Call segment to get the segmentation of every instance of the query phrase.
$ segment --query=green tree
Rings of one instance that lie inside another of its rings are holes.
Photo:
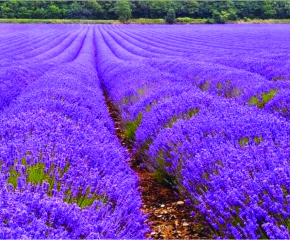
[[[175,9],[177,17],[193,17],[198,11],[198,7],[199,5],[196,0],[186,0],[184,1],[176,1]]]
[[[39,19],[46,19],[47,17],[46,12],[44,8],[39,8],[35,9],[32,16],[34,17],[32,18]]]
[[[216,23],[225,23],[229,18],[230,14],[226,11],[222,10],[221,12],[214,10],[213,14],[213,18]]]
[[[285,8],[284,9],[285,13],[283,17],[286,18],[290,18],[290,2],[285,2]]]
[[[101,7],[101,18],[104,19],[117,19],[117,16],[115,12],[115,3],[112,1],[100,1],[99,3]]]
[[[210,5],[209,1],[205,0],[207,1],[203,1],[199,2],[198,10],[197,15],[198,18],[211,18],[212,16],[212,11],[210,9]]]
[[[238,16],[235,8],[231,8],[227,11],[228,15],[228,20],[238,20]]]
[[[56,5],[53,4],[49,6],[48,9],[48,14],[47,14],[50,19],[61,19],[62,17],[61,9]]]
[[[26,7],[23,6],[19,8],[17,13],[17,17],[22,18],[32,18],[32,15],[33,11],[31,10],[26,8]]]
[[[101,7],[97,1],[95,0],[87,0],[83,2],[83,6],[82,9],[83,14],[86,18],[93,19],[99,18],[101,14]]]
[[[1,11],[4,18],[13,18],[17,17],[17,13],[19,8],[19,2],[16,0],[10,0],[6,2],[4,2],[4,3],[1,7]]]
[[[159,1],[154,0],[150,0],[150,17],[153,18],[163,18],[165,17],[168,10],[168,1],[166,0],[157,0]]]
[[[82,8],[79,2],[74,1],[74,2],[71,3],[69,8],[66,12],[66,15],[64,15],[68,18],[72,18],[71,19],[77,18],[75,19],[81,18],[81,8]]]
[[[115,12],[118,17],[118,18],[121,22],[125,22],[131,18],[131,16],[132,10],[130,5],[128,1],[129,0],[118,0],[115,4]]]
[[[275,18],[276,14],[276,9],[275,2],[270,1],[267,1],[263,2],[263,4],[262,8],[263,14],[262,16],[264,19]]]
[[[172,24],[175,22],[176,17],[175,12],[173,8],[170,8],[168,11],[165,19],[167,23]]]
[[[220,1],[206,0],[197,2],[197,0],[137,0],[133,1],[125,0],[118,0],[117,2],[109,1],[87,0],[9,0],[0,1],[0,18],[49,18],[102,19],[115,19],[119,18],[122,21],[127,21],[133,15],[134,18],[166,18],[170,8],[173,9],[177,17],[181,17],[204,18],[209,19],[209,22],[215,21],[220,23],[231,20],[254,18],[261,18],[265,19],[274,18],[290,18],[290,0],[280,1],[269,0],[259,1],[246,0],[242,1],[228,0]]]
[[[236,12],[237,18],[244,18],[249,16],[248,11],[248,5],[246,1],[239,1],[235,2],[234,8]]]
[[[263,14],[262,6],[263,2],[253,1],[249,1],[248,4],[248,17],[251,18],[261,18]]]
[[[134,18],[149,18],[150,16],[150,2],[148,1],[136,1],[132,2],[132,14]]]

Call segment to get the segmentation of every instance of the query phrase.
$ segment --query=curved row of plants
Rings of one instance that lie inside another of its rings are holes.
[[[251,42],[256,41],[254,36],[250,33],[248,42],[239,47],[233,46],[224,38],[219,39],[219,32],[223,32],[227,33],[232,30],[233,26],[221,27],[211,35],[211,40],[208,39],[208,33],[214,29],[211,26],[202,28],[198,26],[194,27],[191,26],[180,28],[180,38],[166,28],[154,27],[149,32],[148,27],[140,28],[136,26],[104,26],[102,35],[110,48],[119,59],[127,60],[144,61],[149,65],[159,70],[165,71],[175,76],[175,81],[190,82],[204,91],[208,91],[213,94],[227,98],[235,99],[238,103],[246,105],[253,105],[259,108],[263,108],[268,111],[284,117],[289,118],[289,101],[288,64],[285,60],[285,52],[288,47],[286,39],[286,32],[279,43],[275,42],[275,38],[271,38],[267,41],[263,41],[257,46],[252,46]],[[243,36],[245,29],[243,26],[235,34],[234,39],[238,39]],[[281,26],[271,29],[274,36],[279,35],[284,28]],[[258,31],[258,37],[265,35],[266,28],[262,26],[260,29],[255,29],[255,35]],[[275,46],[267,51],[257,51],[260,49],[264,49],[271,45]],[[221,41],[227,41],[229,45],[225,47]],[[162,35],[159,30],[164,33],[160,42],[158,35]],[[197,36],[193,35],[196,31],[202,32]],[[171,57],[180,57],[174,62]],[[284,47],[279,49],[277,44],[281,45]],[[206,39],[204,44],[202,45],[203,38]],[[163,44],[166,37],[167,44]],[[152,35],[151,40],[148,36]],[[179,45],[182,41],[182,47]],[[232,52],[235,52],[234,57]],[[241,40],[238,41],[242,44]]]
[[[95,58],[94,27],[72,26],[68,28],[60,26],[50,28],[43,25],[33,28],[33,32],[28,28],[25,35],[19,35],[14,44],[9,44],[9,35],[3,39],[8,41],[0,44],[0,48],[9,50],[6,55],[1,55],[0,66],[1,87],[0,138],[0,235],[2,239],[34,238],[67,239],[107,239],[111,238],[124,239],[143,239],[149,228],[145,222],[147,218],[140,210],[142,203],[137,184],[139,179],[126,162],[127,156],[114,133],[114,124],[108,113],[95,66]],[[6,64],[7,59],[12,63],[10,68]],[[56,34],[54,38],[49,37]]]
[[[156,173],[156,177],[165,181],[177,189],[187,200],[192,207],[193,213],[199,211],[211,227],[213,236],[227,238],[289,238],[289,200],[290,196],[289,179],[289,140],[290,126],[287,118],[289,111],[279,100],[288,103],[286,98],[281,99],[281,94],[288,96],[289,84],[281,79],[272,81],[261,74],[212,61],[198,61],[184,50],[183,56],[173,56],[175,49],[169,50],[174,44],[168,41],[166,45],[168,49],[146,42],[148,32],[157,32],[165,38],[174,36],[176,42],[183,41],[190,46],[191,40],[185,40],[186,36],[191,37],[190,32],[199,28],[189,27],[171,28],[153,27],[143,28],[136,26],[96,27],[98,69],[102,82],[112,101],[120,112],[126,137],[134,142],[134,149],[143,159],[145,165]],[[233,38],[237,37],[230,27],[216,32],[211,42],[226,34],[232,34]],[[200,47],[199,56],[203,54],[209,60],[211,52],[206,52],[207,39],[202,36],[200,42],[205,42],[205,48]],[[227,49],[228,45],[220,46]]]

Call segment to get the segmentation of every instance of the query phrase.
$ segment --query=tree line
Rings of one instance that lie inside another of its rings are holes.
[[[258,18],[259,19],[285,19],[290,18],[290,0],[280,1],[255,1],[251,0],[237,1],[227,0],[220,2],[210,0],[198,2],[194,0],[177,1],[173,0],[150,0],[130,1],[126,0],[112,1],[102,1],[92,0],[74,1],[60,0],[56,1],[38,0],[10,0],[0,2],[0,18],[17,18],[40,19],[117,19],[125,21],[131,18],[150,18],[155,19],[157,18],[168,19],[169,23],[177,17],[204,18],[209,19],[213,19],[217,22],[223,22],[227,20],[250,19]]]

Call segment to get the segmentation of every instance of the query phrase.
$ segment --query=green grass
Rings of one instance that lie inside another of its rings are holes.
[[[37,23],[60,24],[125,24],[117,20],[97,20],[75,19],[0,19],[0,23]],[[235,23],[239,24],[248,23],[258,24],[259,23],[267,23],[271,24],[276,23],[290,23],[290,19],[249,19],[246,21],[242,20],[230,21],[225,22],[231,24]],[[166,24],[165,19],[155,19],[139,18],[137,19],[131,19],[124,23],[126,24]],[[181,18],[177,18],[175,22],[177,24],[207,24],[207,19],[197,19],[186,17]]]
[[[268,92],[265,92],[260,95],[262,96],[255,96],[250,99],[250,106],[255,105],[259,108],[261,109],[265,107],[266,103],[268,103],[272,98],[273,100],[274,95],[279,91],[275,89],[273,89]]]
[[[127,22],[127,23],[132,24],[164,24],[166,23],[164,19],[152,19],[140,18],[138,19],[132,19]]]
[[[140,97],[145,95],[146,94],[148,89],[144,88],[138,88],[135,94],[133,94],[125,95],[122,100],[121,104],[125,105],[132,104],[137,101]]]
[[[42,181],[46,180],[47,177],[44,171],[45,167],[45,164],[43,163],[38,163],[36,164],[31,166],[27,166],[28,177],[27,181],[32,183],[37,184],[41,182]]]
[[[108,24],[124,24],[118,20],[95,20],[75,19],[0,19],[0,23],[38,23],[59,24]],[[150,19],[141,18],[137,19],[132,19],[124,23],[131,24],[163,24],[166,22],[162,19]]]
[[[136,99],[136,96],[132,95],[128,95],[130,96],[124,96],[122,100],[121,104],[126,105],[132,102],[135,96]]]
[[[135,120],[131,122],[127,122],[125,125],[125,137],[130,140],[134,141],[135,139],[135,133],[137,129],[141,123],[143,115],[142,111]]]
[[[231,82],[229,79],[227,82],[223,84],[219,82],[219,83],[216,84],[216,88],[218,89],[218,93],[217,91],[218,96],[222,96],[228,99],[230,98],[234,98],[240,96],[242,92],[242,90],[236,87],[231,86]]]
[[[12,166],[10,169],[8,183],[11,183],[14,187],[15,188],[17,187],[18,183],[18,178],[20,175]]]
[[[203,83],[198,85],[197,87],[198,87],[203,91],[208,91],[210,87],[210,80],[208,80]]]
[[[57,170],[60,174],[61,176],[66,172],[67,172],[69,168],[69,164],[66,165],[64,171],[54,165],[54,164],[51,165],[49,171],[48,169],[48,173],[45,173],[45,164],[41,162],[37,163],[33,165],[28,165],[25,158],[24,157],[21,161],[21,165],[25,166],[26,168],[27,178],[27,182],[29,182],[33,184],[41,184],[45,181],[49,184],[49,188],[51,191],[54,185],[55,181],[55,180],[54,176],[50,177],[50,173],[52,173],[57,167]],[[10,175],[8,181],[10,183],[16,188],[18,184],[18,177],[20,177],[20,173],[17,172],[13,166],[11,166],[10,171]],[[14,163],[17,164],[17,161]]]
[[[290,23],[290,19],[250,19],[246,21],[241,20],[233,21],[228,21],[228,23],[255,23],[257,24],[262,23],[260,24],[266,23],[270,24],[285,23]]]
[[[177,116],[173,116],[166,127],[172,128],[174,123],[178,121],[180,119],[184,119],[185,121],[185,119],[189,120],[192,116],[199,113],[199,108],[193,108],[195,109],[191,109],[187,112],[182,114],[183,115]]]
[[[58,171],[61,177],[69,170],[70,165],[67,163],[64,169],[62,170],[54,164],[51,165],[47,173],[45,173],[45,163],[39,162],[33,165],[28,165],[24,157],[21,161],[21,165],[25,166],[27,175],[26,181],[31,183],[33,185],[43,184],[43,182],[48,182],[49,186],[48,196],[51,196],[51,191],[55,184],[56,180],[54,175],[50,176],[54,171]],[[65,195],[64,201],[68,203],[76,203],[79,207],[83,208],[92,205],[95,200],[101,201],[105,203],[109,201],[104,194],[100,195],[94,194],[90,194],[90,188],[86,189],[86,193],[82,194],[81,188],[78,192],[77,196],[73,197],[71,195],[71,189],[70,191],[71,185]],[[18,178],[22,175],[18,172],[17,172],[14,166],[11,166],[9,173],[9,177],[8,182],[11,183],[16,190],[18,183]],[[59,180],[57,183],[57,190],[60,191],[61,182]],[[15,161],[16,165],[18,161]]]
[[[156,158],[156,162],[158,163],[158,167],[155,167],[155,171],[154,176],[158,182],[159,182],[165,185],[175,186],[179,183],[178,182],[175,176],[169,174],[164,168],[166,167],[170,167],[170,164],[166,163],[165,159],[165,155],[164,150],[160,150],[157,157]],[[170,157],[170,153],[168,152],[166,153],[167,157]]]
[[[239,142],[240,147],[243,147],[248,145],[250,140],[250,138],[248,137],[243,137],[245,138],[241,138],[240,137]],[[251,139],[258,145],[262,142],[263,142],[263,137],[261,136],[255,136],[255,137]]]
[[[177,18],[175,22],[175,23],[182,24],[202,24],[206,23],[206,19],[196,19],[188,17],[179,17],[181,18]]]
[[[63,200],[66,202],[70,204],[72,203],[76,203],[78,206],[82,208],[92,206],[95,200],[102,201],[103,203],[107,203],[108,201],[107,197],[103,194],[103,195],[90,194],[90,189],[87,189],[86,194],[82,195],[78,195],[77,197],[71,197],[71,190],[69,190],[66,192],[66,196],[68,196]]]
[[[285,81],[290,81],[290,78],[285,78],[285,76],[284,76],[280,75],[282,76],[272,77],[273,82],[274,81],[275,82],[280,80]]]
[[[120,24],[122,23],[117,20],[93,20],[75,19],[0,19],[0,23],[41,23],[62,24]]]

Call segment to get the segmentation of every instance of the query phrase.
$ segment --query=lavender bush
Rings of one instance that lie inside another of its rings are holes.
[[[137,184],[138,178],[126,163],[128,156],[114,134],[114,124],[109,115],[103,96],[105,92],[119,112],[125,137],[132,141],[135,153],[142,158],[147,168],[155,172],[157,178],[173,185],[192,207],[192,214],[199,212],[211,228],[211,235],[216,238],[290,238],[289,231],[290,172],[289,165],[290,152],[289,97],[289,28],[285,25],[175,25],[171,26],[123,25],[20,25],[2,24],[0,31],[0,238],[144,238],[149,229],[141,209],[142,203]]]
[[[103,238],[131,239],[143,238],[149,229],[145,222],[147,218],[141,212],[141,199],[137,184],[138,178],[126,163],[127,155],[114,134],[114,127],[106,106],[95,65],[94,27],[86,27],[84,36],[82,30],[60,55],[51,55],[51,68],[41,69],[42,74],[35,74],[35,78],[23,86],[17,93],[7,91],[7,96],[11,93],[9,104],[3,106],[0,116],[1,127],[0,134],[0,165],[1,169],[0,178],[1,186],[0,209],[0,238],[69,238],[73,239],[82,238],[96,239]],[[39,64],[45,65],[47,60],[43,59]],[[38,57],[32,57],[32,62]],[[10,80],[9,76],[2,76]],[[27,71],[28,75],[33,71]],[[30,64],[26,61],[25,66]]]
[[[211,226],[213,235],[217,238],[289,238],[289,162],[289,116],[287,64],[283,63],[287,56],[289,31],[282,25],[270,26],[270,30],[263,25],[257,26],[147,26],[141,27],[133,25],[123,26],[105,26],[98,26],[96,34],[99,75],[106,91],[121,114],[125,135],[134,142],[135,152],[140,154],[148,168],[156,172],[156,176],[174,186],[192,204],[193,212],[199,211]],[[282,33],[282,37],[278,42],[275,37]],[[272,36],[265,38],[269,30]]]

